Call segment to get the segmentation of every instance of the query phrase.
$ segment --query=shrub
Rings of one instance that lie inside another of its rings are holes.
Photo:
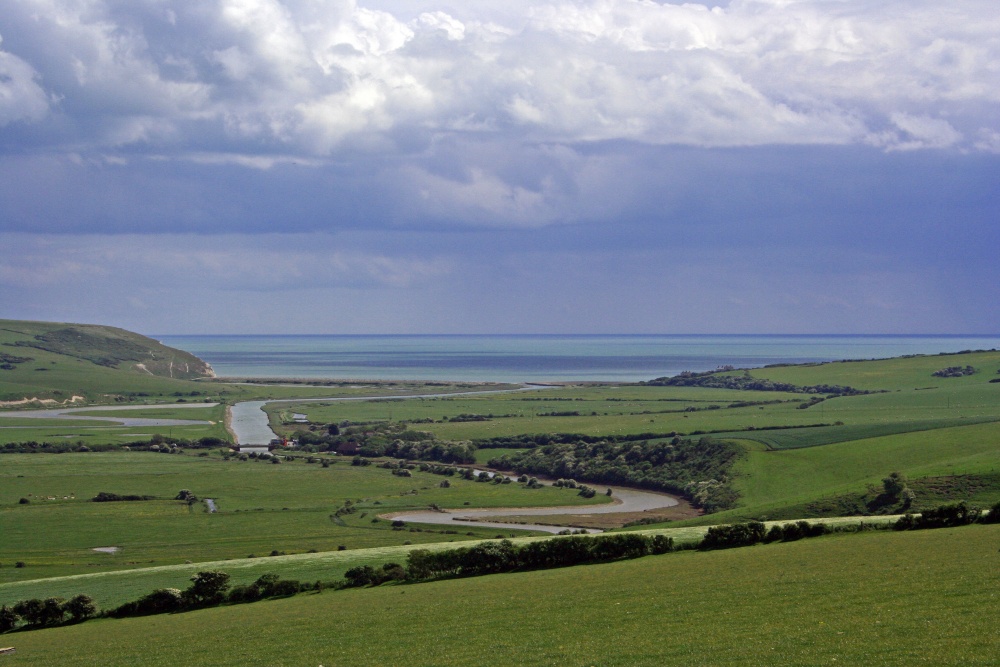
[[[981,512],[978,508],[971,508],[964,502],[951,505],[944,505],[934,509],[924,511],[918,516],[906,515],[900,518],[893,527],[900,530],[911,529],[922,529],[951,527],[968,525],[979,520]]]
[[[186,501],[190,505],[195,504],[198,500],[197,496],[187,489],[181,489],[175,497],[175,501],[176,500]]]
[[[82,621],[95,615],[97,611],[97,607],[91,597],[83,594],[78,594],[65,603],[63,610],[70,615],[73,621]]]
[[[192,585],[183,592],[184,602],[191,606],[206,606],[217,604],[223,600],[225,593],[229,586],[229,575],[221,571],[215,570],[198,572],[191,577]]]
[[[233,587],[226,596],[226,601],[231,604],[248,603],[260,600],[262,596],[259,589],[253,585],[239,585]]]
[[[751,521],[746,523],[716,526],[710,527],[699,545],[700,549],[717,549],[747,546],[763,542],[766,534],[764,524],[757,521]]]
[[[1000,523],[1000,501],[991,507],[986,515],[980,517],[980,523],[991,524]]]
[[[662,535],[654,535],[651,539],[651,553],[657,555],[667,553],[673,550],[673,538]]]
[[[348,586],[355,587],[369,585],[375,582],[376,578],[376,573],[373,567],[367,565],[354,567],[345,572],[345,579]]]
[[[157,589],[135,601],[126,603],[108,613],[114,617],[122,617],[148,615],[171,612],[179,610],[184,607],[184,594],[179,589],[171,588]]]
[[[156,496],[146,495],[140,495],[130,494],[124,495],[108,492],[100,492],[91,500],[94,502],[107,502],[130,501],[139,501],[154,500]]]
[[[36,598],[19,601],[13,606],[13,613],[17,615],[29,625],[40,625],[44,616],[44,604],[42,600]]]
[[[20,617],[14,610],[4,605],[0,607],[0,633],[7,632],[15,628]]]

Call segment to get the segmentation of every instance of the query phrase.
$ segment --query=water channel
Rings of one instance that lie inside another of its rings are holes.
[[[0,412],[0,418],[49,419],[67,419],[99,422],[106,425],[110,422],[123,426],[139,427],[182,426],[189,425],[207,425],[212,422],[200,420],[138,418],[115,416],[99,416],[80,414],[94,412],[111,412],[158,409],[190,409],[214,407],[219,403],[173,403],[171,404],[115,406],[96,406],[73,408],[57,408],[51,409],[7,411]],[[24,428],[22,427],[8,427],[0,426],[0,428]]]
[[[566,527],[537,524],[513,524],[488,521],[489,517],[502,516],[527,516],[584,515],[645,511],[675,506],[678,502],[676,498],[663,494],[622,487],[611,487],[613,502],[601,505],[554,507],[532,507],[493,509],[466,508],[444,511],[418,510],[393,514],[391,518],[417,523],[445,525],[455,528],[470,526],[531,530],[558,533]],[[543,387],[530,385],[519,389],[460,392],[445,394],[435,394],[315,398],[303,399],[280,399],[269,401],[246,401],[235,404],[227,412],[228,425],[242,451],[267,452],[267,445],[278,436],[269,427],[268,417],[263,408],[268,403],[297,403],[376,400],[395,400],[411,398],[429,398],[538,390]],[[131,406],[99,406],[2,412],[2,417],[49,419],[76,419],[138,427],[178,426],[211,423],[200,420],[161,419],[82,415],[87,412],[114,412],[135,410],[215,407],[219,403],[186,403]]]

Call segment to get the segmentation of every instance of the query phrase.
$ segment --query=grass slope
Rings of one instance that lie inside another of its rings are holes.
[[[0,397],[0,401],[15,401],[33,398],[48,399],[63,403],[77,394],[90,401],[130,394],[150,394],[154,395],[203,393],[204,388],[189,381],[212,376],[210,366],[189,353],[165,346],[147,337],[113,327],[77,324],[0,320],[0,356]]]
[[[784,665],[873,664],[996,665],[1000,644],[994,625],[1000,606],[995,592],[1000,579],[996,565],[999,526],[975,526],[948,530],[833,536],[799,542],[704,553],[686,552],[617,563],[400,586],[334,592],[167,616],[102,621],[4,636],[19,652],[7,659],[11,665],[200,665],[472,665],[491,655],[507,664],[534,665]]]

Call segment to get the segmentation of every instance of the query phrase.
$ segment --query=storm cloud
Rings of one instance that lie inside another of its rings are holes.
[[[996,330],[997,271],[988,250],[1000,247],[995,215],[1000,167],[1000,16],[986,0],[888,2],[800,0],[742,0],[704,5],[630,0],[549,3],[313,0],[7,0],[0,9],[0,271],[0,307],[10,316],[114,322],[148,331],[265,330],[227,303],[228,329],[212,314],[229,298],[249,309],[279,308],[277,293],[312,307],[359,313],[353,321],[287,311],[284,322],[296,331],[838,331],[947,332]],[[72,301],[61,300],[53,286],[76,280],[100,287]],[[182,289],[194,307],[170,318],[178,301],[164,285]]]

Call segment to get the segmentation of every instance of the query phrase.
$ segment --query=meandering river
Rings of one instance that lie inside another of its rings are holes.
[[[101,422],[105,424],[110,422],[129,427],[150,427],[196,425],[206,425],[212,422],[203,420],[164,419],[85,415],[79,413],[100,412],[112,412],[157,409],[190,409],[215,407],[219,403],[173,403],[171,404],[115,406],[92,406],[88,407],[9,411],[0,412],[0,418],[50,419],[68,419]],[[0,426],[0,428],[24,428],[22,427],[10,427]]]
[[[385,517],[409,522],[445,525],[455,528],[466,526],[533,530],[555,533],[565,530],[567,526],[555,526],[540,524],[520,524],[493,522],[488,521],[488,517],[505,516],[525,516],[588,515],[646,511],[676,506],[680,501],[669,495],[622,487],[611,487],[613,503],[598,505],[582,505],[574,506],[485,509],[464,508],[457,510],[436,511],[424,510],[394,513]],[[600,532],[594,530],[587,532]]]
[[[565,530],[565,526],[555,526],[539,524],[513,524],[487,521],[490,516],[542,516],[602,514],[628,512],[639,512],[676,506],[679,500],[669,495],[621,487],[611,487],[613,502],[609,504],[556,507],[534,507],[491,509],[465,508],[460,510],[442,511],[421,510],[392,514],[387,517],[415,523],[445,525],[455,528],[472,526],[543,531],[553,533]],[[270,429],[267,415],[263,408],[267,403],[292,403],[404,399],[503,393],[537,390],[539,386],[529,385],[515,390],[488,390],[441,394],[434,394],[294,399],[282,399],[266,401],[248,401],[235,404],[229,411],[229,426],[241,448],[255,449],[264,447],[278,436]]]
[[[391,518],[417,523],[445,525],[455,528],[466,526],[533,530],[557,533],[566,527],[537,524],[516,524],[489,522],[489,517],[514,515],[519,516],[583,515],[646,511],[678,505],[678,500],[668,495],[621,487],[611,487],[613,502],[603,505],[488,509],[467,508],[440,512],[428,510],[419,510],[392,514]],[[314,398],[240,402],[230,408],[227,415],[228,425],[238,444],[245,448],[264,448],[277,435],[270,429],[267,415],[262,408],[268,403],[294,403],[432,398],[443,396],[460,396],[537,390],[542,387],[530,385],[519,389],[507,390],[490,390],[435,394]],[[37,410],[5,411],[0,416],[14,418],[83,420],[107,423],[111,422],[132,427],[178,426],[211,423],[203,420],[135,418],[116,416],[94,416],[79,413],[129,411],[133,410],[198,408],[215,407],[218,403],[168,404],[127,406],[99,406]]]
[[[371,401],[380,401],[408,399],[435,398],[533,391],[548,387],[541,385],[526,385],[518,389],[487,390],[443,393],[396,395],[312,398],[276,399],[261,401],[246,401],[235,404],[229,411],[229,427],[240,446],[258,447],[266,445],[278,437],[270,428],[267,415],[264,411],[264,406],[271,403],[296,403]]]

